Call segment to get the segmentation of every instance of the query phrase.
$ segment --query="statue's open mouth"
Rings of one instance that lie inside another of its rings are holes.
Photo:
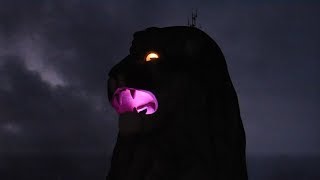
[[[145,111],[146,109],[146,114],[152,114],[156,112],[158,108],[158,102],[155,96],[152,92],[144,90],[125,87],[121,87],[123,88],[118,88],[113,95],[111,102],[112,105],[115,110],[120,114],[127,112],[134,112],[134,108],[136,108],[137,112]]]

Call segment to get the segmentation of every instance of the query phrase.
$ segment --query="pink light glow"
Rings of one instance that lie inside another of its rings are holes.
[[[120,114],[126,112],[133,112],[134,108],[136,108],[138,112],[140,112],[147,109],[146,114],[152,114],[156,112],[158,108],[158,103],[156,98],[153,93],[150,92],[145,90],[138,90],[138,89],[123,87],[125,88],[118,88],[113,95],[111,103],[114,109]]]

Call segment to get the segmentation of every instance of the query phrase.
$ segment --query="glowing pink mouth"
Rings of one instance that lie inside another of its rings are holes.
[[[150,92],[145,90],[140,90],[132,88],[122,87],[124,88],[118,88],[113,95],[111,103],[113,107],[119,114],[127,112],[133,112],[135,107],[139,113],[140,112],[146,110],[146,114],[152,114],[156,112],[158,108],[158,103],[156,98],[153,93]]]

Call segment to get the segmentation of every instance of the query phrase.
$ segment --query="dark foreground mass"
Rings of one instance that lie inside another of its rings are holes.
[[[109,74],[108,96],[111,102],[115,97],[114,93],[120,88],[130,88],[148,90],[156,96],[159,106],[157,112],[150,115],[134,112],[121,113],[119,119],[119,134],[112,158],[110,171],[107,180],[140,180],[144,179],[153,180],[163,179],[170,180],[192,180],[196,179],[207,180],[217,180],[228,179],[247,180],[247,174],[245,148],[245,134],[240,115],[237,95],[231,82],[224,57],[218,45],[205,32],[193,27],[168,27],[164,28],[151,28],[135,33],[129,55],[112,68]],[[160,57],[149,62],[144,58],[151,52],[156,52]]]

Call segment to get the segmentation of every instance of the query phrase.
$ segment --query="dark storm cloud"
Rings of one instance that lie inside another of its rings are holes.
[[[18,41],[25,37],[30,38],[34,46],[41,43],[40,47],[36,53],[41,53],[46,55],[40,60],[48,67],[54,68],[57,72],[61,74],[68,83],[100,94],[105,90],[105,84],[107,72],[114,63],[124,57],[132,39],[132,32],[145,28],[144,24],[148,24],[151,20],[158,20],[164,12],[158,13],[162,3],[152,2],[147,2],[141,5],[133,2],[127,2],[125,5],[119,2],[103,1],[90,2],[86,1],[45,1],[26,3],[21,3],[17,0],[2,6],[4,16],[2,16],[7,23],[3,24],[3,34],[9,34],[5,39],[12,41]],[[145,16],[146,13],[153,16]]]
[[[106,161],[113,147],[117,129],[115,113],[111,110],[106,97],[106,82],[108,69],[127,54],[132,38],[133,32],[152,26],[186,25],[188,16],[193,8],[198,8],[199,22],[204,30],[216,40],[221,47],[226,57],[230,72],[239,96],[243,121],[246,129],[248,142],[248,153],[311,153],[318,154],[320,146],[319,141],[319,101],[319,57],[320,27],[318,22],[320,4],[315,2],[257,1],[234,2],[230,1],[182,1],[145,1],[144,3],[135,1],[88,1],[34,0],[30,1],[4,0],[0,2],[0,168],[14,169],[32,166],[37,173],[39,162],[19,166],[21,161],[16,161],[10,166],[11,159],[2,160],[11,154],[25,152],[36,152],[40,154],[61,153],[65,156],[69,156],[68,152],[105,152],[102,157],[88,164],[101,164],[101,159]],[[272,174],[271,170],[267,172],[260,169],[272,169],[279,173],[278,177],[289,179],[290,171],[297,168],[298,161],[274,160],[266,167],[248,169],[261,174],[256,179]],[[51,164],[56,164],[52,169],[58,169],[62,161],[67,163],[59,169],[83,165],[81,168],[74,170],[75,175],[85,169],[87,161],[76,161],[81,158],[69,158],[62,157],[60,162],[52,160],[45,168],[49,169]],[[276,171],[279,167],[273,167],[272,163],[282,163],[288,169]],[[263,164],[265,159],[257,159]],[[22,162],[34,160],[31,158]]]
[[[42,79],[39,73],[28,70],[24,62],[20,57],[14,56],[2,56],[0,67],[0,111],[1,115],[0,122],[0,179],[45,179],[59,177],[59,175],[85,178],[104,177],[107,167],[107,163],[108,157],[111,152],[114,139],[115,129],[106,129],[111,126],[110,116],[104,108],[98,107],[91,103],[89,96],[85,92],[70,87],[52,86],[47,82]]]
[[[117,130],[114,113],[111,112],[106,96],[106,84],[107,72],[115,62],[120,60],[127,53],[135,26],[125,26],[129,23],[144,19],[148,21],[142,13],[135,14],[130,11],[130,6],[122,6],[121,3],[115,4],[111,2],[99,1],[92,3],[85,1],[35,1],[29,2],[19,1],[1,2],[0,11],[0,33],[1,45],[0,49],[2,77],[1,86],[5,92],[1,98],[2,109],[1,114],[1,137],[7,145],[1,151],[11,152],[20,151],[53,151],[52,146],[62,151],[106,151],[110,154]],[[134,11],[140,10],[137,4],[132,3]],[[13,84],[20,84],[18,88],[12,88]],[[146,8],[147,13],[153,11]],[[81,136],[86,139],[80,140]]]
[[[107,144],[113,141],[109,138],[113,133],[104,128],[109,125],[106,119],[106,113],[97,109],[89,103],[85,97],[85,93],[68,87],[53,87],[42,80],[38,73],[27,70],[23,62],[18,57],[12,56],[2,57],[2,64],[0,67],[0,74],[2,85],[0,89],[1,128],[1,152],[9,153],[18,152],[31,152],[35,151],[52,152],[59,152],[83,150],[84,151],[95,151],[100,148],[106,150]]]
[[[109,23],[109,18],[107,9],[103,6],[96,5],[92,3],[68,1],[69,2],[57,1],[48,1],[34,2],[22,4],[17,2],[15,3],[7,3],[12,6],[8,5],[11,13],[5,13],[9,16],[8,21],[13,24],[4,25],[4,29],[7,28],[11,34],[6,38],[10,41],[18,41],[26,37],[33,41],[32,47],[41,41],[41,47],[35,53],[41,53],[45,55],[39,60],[46,65],[60,72],[70,84],[81,86],[81,87],[95,90],[105,84],[106,68],[110,66],[109,55],[113,48],[118,47],[117,43],[111,43],[116,41],[114,34],[116,31]],[[31,58],[26,61],[32,61]],[[15,38],[22,38],[17,40]]]

